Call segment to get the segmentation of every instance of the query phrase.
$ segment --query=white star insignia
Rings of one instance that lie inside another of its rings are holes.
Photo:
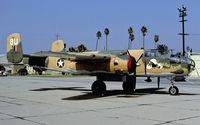
[[[57,61],[57,66],[60,68],[64,67],[64,60],[60,59]]]

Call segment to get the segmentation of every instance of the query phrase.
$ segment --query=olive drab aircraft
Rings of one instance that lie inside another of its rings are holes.
[[[130,94],[134,93],[136,86],[136,77],[156,77],[157,79],[158,89],[160,86],[160,78],[169,78],[171,82],[171,86],[169,89],[169,93],[172,95],[176,95],[179,93],[179,89],[175,85],[173,81],[174,77],[179,76],[186,76],[194,69],[195,65],[194,61],[188,57],[184,57],[180,55],[174,55],[168,50],[164,52],[161,52],[156,49],[150,50],[144,50],[142,49],[138,50],[116,51],[112,51],[102,52],[96,51],[79,53],[67,52],[62,51],[63,43],[58,41],[54,43],[57,48],[51,50],[54,51],[43,51],[30,55],[23,54],[21,42],[20,35],[15,33],[9,36],[7,40],[7,53],[9,61],[15,63],[20,62],[22,59],[27,61],[23,62],[37,68],[41,68],[46,70],[50,70],[67,73],[78,74],[86,74],[96,76],[96,80],[91,87],[93,94],[101,95],[106,92],[106,85],[103,81],[122,81],[122,87],[125,93]]]

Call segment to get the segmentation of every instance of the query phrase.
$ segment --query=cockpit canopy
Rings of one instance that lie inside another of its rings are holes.
[[[157,49],[151,49],[149,50],[145,50],[145,52],[144,56],[147,57],[164,57],[165,58],[170,57],[171,53],[171,51],[169,51],[169,50],[165,52],[161,52]]]

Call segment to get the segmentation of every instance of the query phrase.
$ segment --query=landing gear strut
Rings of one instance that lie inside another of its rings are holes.
[[[179,94],[179,90],[178,87],[175,86],[172,79],[171,80],[172,85],[169,89],[170,96],[171,95],[178,95]]]
[[[157,83],[159,89],[160,87],[160,77],[157,77]]]
[[[122,85],[123,91],[124,89],[125,94],[133,94],[135,90],[136,84],[136,77],[127,75],[125,78],[126,78]]]
[[[100,80],[97,80],[92,84],[91,89],[94,95],[98,95],[103,96],[105,94],[106,90],[106,86],[104,82]]]

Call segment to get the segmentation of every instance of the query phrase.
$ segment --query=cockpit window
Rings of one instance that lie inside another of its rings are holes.
[[[160,55],[156,50],[147,50],[149,51],[145,51],[145,57],[156,57]]]
[[[170,57],[170,52],[164,54],[160,53],[157,49],[153,49],[149,50],[146,50],[145,53],[145,57],[161,57],[162,56],[164,58],[168,57],[169,55]]]
[[[146,51],[145,53],[145,57],[154,57],[155,55],[156,54],[150,51]]]

